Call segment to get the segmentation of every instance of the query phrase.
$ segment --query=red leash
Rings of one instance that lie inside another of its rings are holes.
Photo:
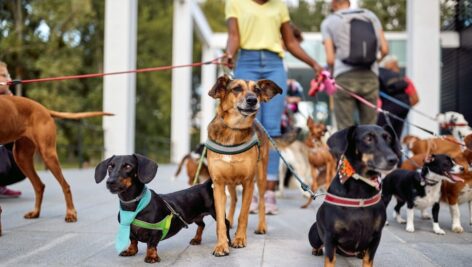
[[[8,81],[5,85],[11,85],[24,84],[44,82],[77,79],[95,78],[100,77],[115,75],[125,74],[132,73],[136,73],[153,72],[174,69],[178,68],[193,67],[197,67],[205,65],[213,64],[218,65],[226,65],[218,61],[223,57],[219,57],[212,60],[205,62],[200,62],[188,64],[178,65],[172,65],[157,67],[144,68],[132,70],[124,71],[113,72],[103,73],[98,73],[78,75],[62,76],[56,77],[44,78],[25,80],[18,80]]]

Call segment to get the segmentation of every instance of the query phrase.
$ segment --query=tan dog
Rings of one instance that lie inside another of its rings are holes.
[[[250,204],[254,189],[254,184],[256,173],[259,196],[259,204],[258,209],[259,223],[255,234],[265,234],[266,230],[264,194],[266,187],[269,141],[261,128],[254,121],[261,102],[266,102],[283,91],[273,82],[268,80],[251,81],[241,80],[232,80],[226,75],[219,78],[209,93],[210,97],[221,100],[216,111],[216,115],[208,127],[208,137],[210,141],[225,147],[231,147],[247,144],[256,135],[259,141],[258,145],[252,146],[243,152],[232,154],[222,154],[209,148],[207,157],[210,176],[214,184],[214,195],[217,220],[217,243],[212,254],[216,256],[224,256],[229,254],[228,240],[226,236],[225,213],[226,200],[225,189],[226,184],[231,187],[241,183],[243,187],[242,204],[236,234],[231,244],[232,248],[241,248],[247,245],[247,227]]]
[[[190,153],[184,156],[180,162],[176,171],[174,177],[177,177],[180,173],[184,164],[185,164],[187,174],[188,178],[188,185],[193,186],[200,159],[203,149],[204,144],[200,144],[199,146]],[[233,227],[235,209],[237,201],[237,195],[235,186],[228,186],[228,192],[230,196],[230,207],[227,218],[230,222],[230,226]],[[197,183],[202,183],[208,179],[210,179],[210,175],[208,170],[207,161],[205,157],[200,170],[199,176],[197,179]]]
[[[309,133],[305,141],[305,143],[309,150],[308,158],[311,166],[312,182],[311,188],[313,192],[317,192],[320,183],[324,181],[326,190],[327,190],[336,171],[336,161],[334,157],[331,153],[328,146],[321,140],[327,131],[326,126],[322,123],[315,123],[310,116],[307,120],[307,124],[309,131]],[[312,198],[310,196],[306,202],[301,208],[306,208],[312,203]],[[324,180],[320,174],[324,171]]]
[[[2,125],[0,132],[0,144],[14,142],[13,153],[16,162],[20,169],[30,180],[33,186],[35,193],[35,205],[33,210],[25,214],[24,218],[39,218],[45,185],[41,181],[34,168],[33,159],[36,150],[38,151],[46,166],[52,173],[59,183],[64,193],[66,204],[66,211],[65,222],[73,222],[77,221],[77,213],[74,207],[70,187],[63,176],[56,150],[56,126],[53,118],[70,119],[77,119],[101,116],[111,114],[103,112],[68,113],[52,111],[46,108],[33,100],[22,97],[12,96],[0,96],[0,114],[4,114],[0,117],[0,125]]]
[[[421,139],[415,136],[408,135],[403,138],[402,143],[406,145],[409,150],[415,155],[440,154],[446,154],[454,158],[457,155],[461,154],[461,146],[452,135],[444,136],[440,138],[435,138]]]

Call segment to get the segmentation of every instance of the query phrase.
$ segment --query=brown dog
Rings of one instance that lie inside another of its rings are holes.
[[[226,75],[219,78],[209,93],[210,97],[221,100],[216,111],[216,115],[208,127],[208,137],[210,141],[223,147],[240,147],[251,142],[256,135],[259,142],[255,145],[246,147],[244,151],[231,154],[218,152],[218,150],[209,147],[207,157],[210,176],[214,184],[214,195],[217,220],[217,243],[212,254],[216,256],[224,256],[229,254],[228,240],[226,236],[225,213],[226,200],[225,189],[226,184],[233,188],[236,184],[242,184],[243,188],[242,203],[236,234],[230,245],[234,248],[241,248],[247,245],[247,227],[250,204],[254,188],[254,182],[256,174],[259,194],[259,204],[258,209],[259,223],[255,234],[265,234],[266,230],[264,192],[265,194],[269,145],[268,139],[261,128],[254,121],[261,102],[266,102],[283,91],[273,82],[268,80],[251,81],[245,80],[232,80]]]
[[[319,185],[322,181],[320,173],[324,172],[324,181],[326,190],[327,190],[335,173],[336,169],[336,161],[335,159],[329,150],[329,147],[322,141],[322,137],[324,136],[327,131],[326,126],[322,123],[315,123],[310,116],[307,120],[307,124],[309,131],[309,133],[305,141],[306,146],[308,147],[309,151],[308,157],[311,168],[312,180],[311,190],[315,193],[318,189]],[[310,205],[312,201],[312,197],[309,197],[306,203],[301,208],[306,208]]]
[[[446,154],[452,157],[454,157],[461,154],[461,148],[460,144],[456,141],[454,137],[449,135],[439,138],[435,138],[421,139],[415,136],[408,135],[403,138],[402,143],[406,145],[409,150],[415,155],[425,154],[423,155],[432,154]]]
[[[193,186],[201,155],[202,155],[203,149],[204,144],[200,144],[199,146],[188,154],[183,157],[179,164],[174,177],[177,177],[180,173],[184,164],[185,164],[187,174],[188,178],[188,185]],[[228,192],[230,196],[230,207],[229,212],[227,216],[228,221],[230,222],[230,226],[233,227],[235,209],[237,201],[237,195],[235,186],[228,186]],[[208,170],[207,161],[205,157],[200,170],[199,176],[197,179],[197,183],[202,183],[207,180],[211,178]]]
[[[56,126],[53,118],[72,119],[77,119],[108,115],[112,114],[101,112],[67,113],[53,111],[49,110],[40,104],[30,99],[14,96],[0,96],[0,114],[4,114],[0,118],[0,144],[14,142],[13,153],[16,162],[20,169],[30,180],[33,186],[35,193],[35,205],[33,210],[25,214],[24,218],[38,218],[40,214],[42,199],[45,186],[41,181],[34,168],[33,157],[37,149],[46,166],[52,173],[59,183],[64,193],[66,204],[66,211],[65,222],[73,222],[77,221],[77,213],[73,204],[70,188],[63,176],[57,155],[56,148]]]
[[[464,231],[464,230],[461,224],[460,217],[459,205],[464,203],[468,203],[469,209],[469,222],[472,226],[472,173],[470,169],[472,162],[472,134],[465,136],[464,141],[466,148],[461,155],[455,158],[456,161],[465,167],[465,172],[459,176],[465,181],[462,183],[455,183],[443,182],[441,189],[441,200],[449,204],[450,211],[452,219],[452,224],[451,228],[453,232],[460,233]]]

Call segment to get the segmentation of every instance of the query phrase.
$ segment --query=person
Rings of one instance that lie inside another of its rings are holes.
[[[303,96],[303,88],[299,82],[293,79],[287,79],[287,94],[285,100],[285,108],[282,116],[281,131],[282,135],[283,134],[293,129],[295,122],[294,114],[299,112],[298,105],[301,101]]]
[[[19,191],[13,190],[7,187],[7,186],[25,179],[24,175],[19,169],[14,160],[12,152],[13,144],[14,143],[10,143],[0,147],[0,198],[8,198],[19,197],[22,193]],[[11,80],[7,67],[7,63],[0,61],[0,95],[13,95],[9,89],[8,85],[1,83],[5,83]]]
[[[394,55],[389,55],[384,58],[380,64],[379,75],[380,91],[410,107],[414,106],[420,101],[414,85],[411,80],[401,74],[397,59]],[[409,109],[386,98],[381,95],[382,109],[387,111],[405,120],[409,112]],[[398,138],[400,138],[404,127],[404,122],[400,120],[390,117],[390,122],[392,125]],[[377,125],[383,126],[387,124],[386,115],[381,113],[378,117]]]
[[[377,55],[379,51],[382,59],[388,52],[388,44],[386,40],[379,20],[375,14],[368,10],[359,8],[350,8],[350,0],[332,0],[331,5],[333,13],[324,19],[321,26],[322,38],[326,54],[328,67],[336,81],[338,85],[364,98],[371,103],[377,104],[379,91]],[[354,115],[358,114],[360,124],[375,124],[377,120],[377,111],[361,103],[342,90],[338,90],[334,95],[334,113],[338,129],[340,130],[355,124]]]
[[[234,67],[234,58],[239,50],[234,74],[235,78],[251,80],[269,79],[275,82],[283,91],[282,95],[275,96],[270,102],[262,103],[258,113],[257,118],[267,130],[271,137],[281,136],[281,118],[284,108],[284,100],[287,92],[286,87],[287,75],[283,65],[284,47],[297,58],[304,62],[312,68],[315,76],[323,68],[304,51],[294,36],[287,7],[283,0],[227,0],[225,8],[225,14],[228,32],[228,38],[225,56],[223,60],[230,68]],[[269,153],[266,199],[266,214],[277,214],[275,194],[278,178],[279,157],[276,151],[271,149]],[[257,199],[254,198],[250,208],[254,212],[257,208]]]

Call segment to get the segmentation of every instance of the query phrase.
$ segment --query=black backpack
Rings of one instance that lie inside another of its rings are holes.
[[[342,62],[349,65],[360,67],[370,68],[377,58],[378,46],[378,40],[373,23],[365,10],[361,9],[357,9],[353,10],[343,11],[336,13],[342,18],[342,22],[340,30],[344,36],[348,36],[348,38],[342,38],[337,46],[337,50],[336,53],[338,53]]]

